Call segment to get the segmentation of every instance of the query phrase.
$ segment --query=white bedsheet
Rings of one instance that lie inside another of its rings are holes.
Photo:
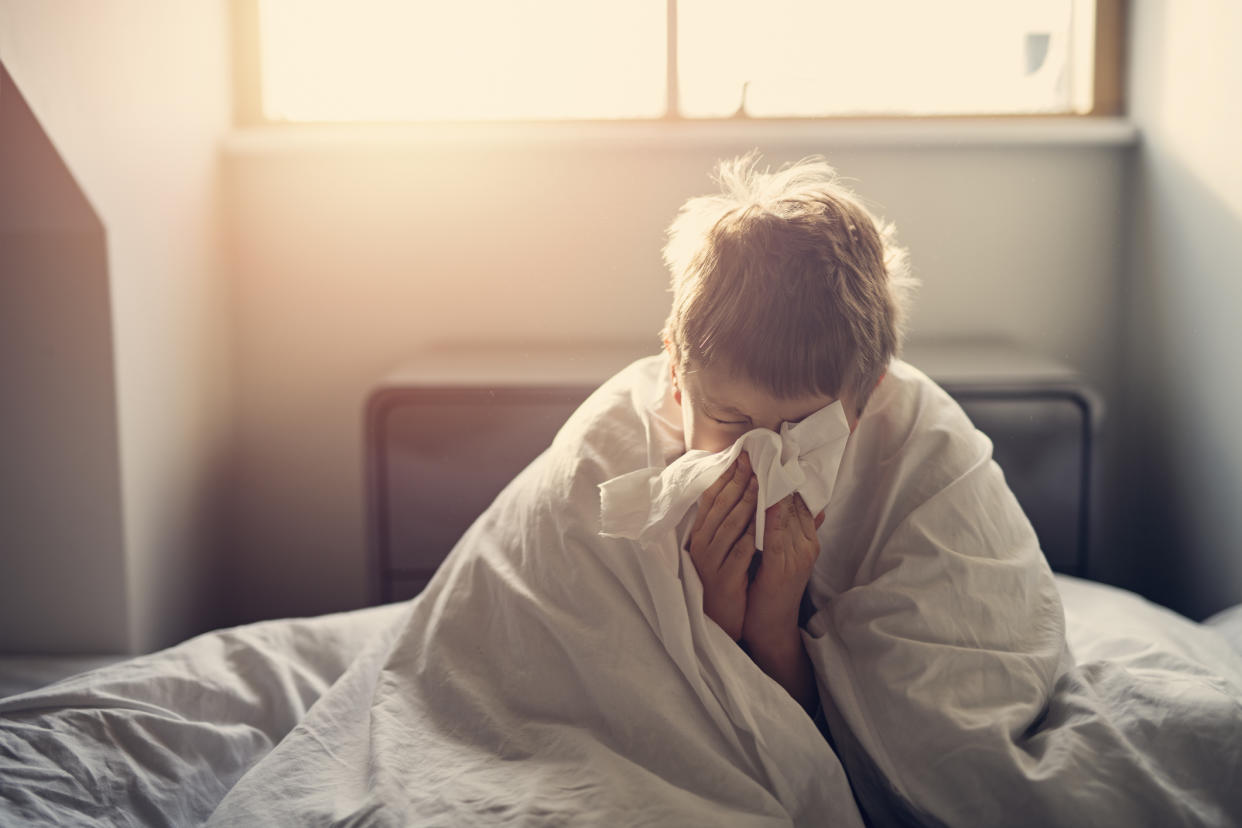
[[[701,613],[699,586],[683,558],[599,535],[597,484],[652,462],[665,424],[643,418],[649,402],[638,393],[662,367],[640,364],[592,398],[544,457],[517,479],[469,532],[423,595],[409,604],[302,621],[270,622],[201,637],[185,645],[0,702],[0,823],[262,825],[351,824],[859,825],[862,818],[836,755],[802,710]],[[910,761],[924,762],[928,744],[952,745],[939,721],[909,736],[910,752],[875,758],[857,731],[888,726],[866,707],[827,692],[834,738],[875,821],[912,817],[955,824],[1237,824],[1242,818],[1237,781],[1242,775],[1242,661],[1214,629],[1187,621],[1124,592],[1076,580],[1048,578],[1055,591],[1032,590],[1035,609],[1064,602],[1065,635],[1044,710],[1022,733],[1003,735],[1019,749],[980,753],[997,767],[980,767],[971,732],[927,776],[912,777]],[[855,612],[869,599],[862,589],[822,605],[808,640],[828,692],[855,668],[842,661],[826,676],[833,641],[875,647],[857,613],[829,631],[832,607]],[[923,632],[894,625],[890,613],[870,631],[888,636],[891,648],[917,642]],[[1020,674],[959,672],[931,679],[961,684],[1024,680]],[[901,705],[906,686],[889,672],[867,700]],[[838,555],[816,571],[819,599],[842,583]],[[898,570],[860,549],[861,584]],[[910,592],[912,567],[871,597]],[[987,592],[988,581],[966,566],[967,586]],[[997,729],[984,722],[988,745],[997,745]],[[824,525],[840,532],[841,513]],[[974,695],[954,691],[953,705]]]
[[[291,721],[333,683],[346,663],[358,660],[336,695],[336,714],[346,719],[365,707],[370,695],[362,677],[378,674],[379,647],[404,620],[405,604],[309,619],[283,620],[207,634],[184,645],[72,680],[72,685],[46,688],[0,704],[0,825],[77,825],[198,824],[204,821],[245,768],[267,754],[271,742],[282,739]],[[1242,655],[1225,653],[1225,639],[1215,625],[1203,626],[1120,589],[1058,575],[1071,646],[1079,658],[1098,660],[1144,652],[1152,663],[1176,664],[1185,659],[1227,667]],[[214,729],[226,735],[214,748],[180,752],[175,763],[156,766],[142,756],[158,756],[168,749],[168,740],[142,723],[155,715],[171,729],[182,723],[186,742]],[[236,739],[247,727],[265,733],[264,739]],[[291,675],[313,676],[291,695]],[[204,709],[203,696],[216,694],[215,713]],[[335,796],[327,779],[318,781],[326,797]],[[222,721],[209,721],[223,710],[234,711]],[[366,761],[361,757],[339,756],[340,761]],[[63,764],[68,753],[82,761]],[[149,706],[162,708],[163,714],[149,713]],[[256,748],[237,750],[238,741]]]
[[[353,660],[369,648],[383,650],[408,603],[306,619],[270,621],[205,634],[174,647],[66,679],[53,685],[0,700],[0,825],[200,825],[244,772],[279,743]]]

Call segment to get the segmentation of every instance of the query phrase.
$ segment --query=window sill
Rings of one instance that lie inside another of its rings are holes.
[[[626,148],[734,147],[740,143],[772,148],[813,144],[824,149],[853,148],[869,149],[1025,147],[1128,147],[1139,143],[1139,129],[1127,119],[1115,117],[1034,117],[1028,118],[889,119],[828,121],[572,122],[534,123],[285,125],[238,128],[230,133],[223,140],[223,152],[232,155],[260,155],[295,151],[328,152],[358,149],[396,149],[414,146],[488,147],[540,146]]]

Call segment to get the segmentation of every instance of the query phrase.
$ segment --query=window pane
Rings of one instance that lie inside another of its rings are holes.
[[[960,114],[1089,112],[1090,48],[1094,3],[1071,0],[869,0],[678,0],[678,66],[681,113],[690,118],[724,117],[740,113],[753,117],[801,117],[850,114]]]
[[[387,0],[260,0],[259,13],[263,111],[272,120],[323,121],[633,118],[662,116],[666,106],[666,5],[662,0]]]

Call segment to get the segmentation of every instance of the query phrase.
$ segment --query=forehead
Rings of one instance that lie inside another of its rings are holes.
[[[776,399],[772,394],[754,383],[744,376],[721,366],[699,364],[691,361],[686,373],[687,385],[701,400],[721,406],[734,405],[745,402],[772,402]]]

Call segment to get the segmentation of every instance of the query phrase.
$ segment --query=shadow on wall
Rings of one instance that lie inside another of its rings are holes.
[[[0,64],[0,293],[0,569],[0,652],[123,651],[127,644],[113,338],[106,239],[103,225],[5,68]]]
[[[1237,425],[1242,399],[1238,365],[1242,364],[1242,279],[1242,216],[1217,187],[1202,179],[1156,138],[1143,147],[1136,170],[1131,273],[1128,289],[1124,404],[1125,452],[1130,467],[1127,518],[1135,589],[1196,619],[1242,600],[1242,430]]]

